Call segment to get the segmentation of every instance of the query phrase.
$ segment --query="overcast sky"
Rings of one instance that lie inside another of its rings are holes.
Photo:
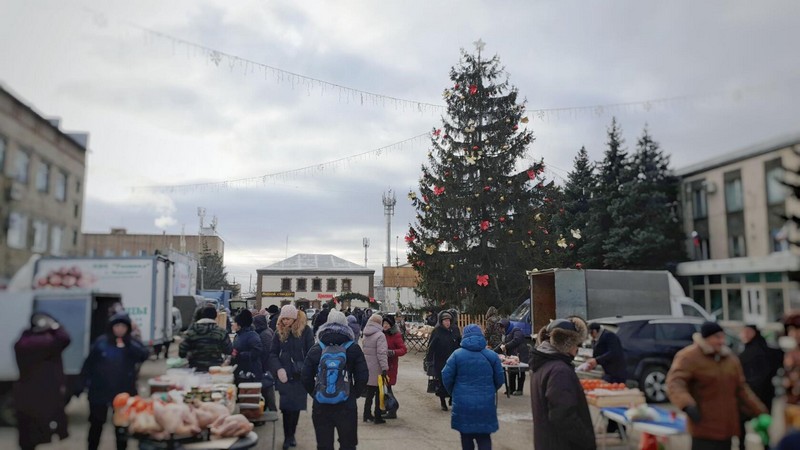
[[[386,235],[381,195],[390,188],[397,192],[396,213],[392,221],[391,256],[405,262],[403,235],[415,215],[405,194],[416,185],[429,145],[424,137],[374,153],[370,151],[420,135],[439,125],[439,110],[360,97],[349,91],[312,84],[250,64],[247,60],[354,89],[441,106],[450,68],[458,61],[460,48],[471,50],[478,37],[487,43],[484,52],[498,55],[531,110],[550,110],[530,117],[535,138],[528,157],[545,160],[550,178],[566,177],[578,148],[585,144],[592,160],[602,158],[607,124],[617,115],[631,150],[645,123],[677,168],[731,151],[800,131],[800,59],[798,55],[800,2],[698,1],[457,1],[352,2],[340,1],[104,1],[91,4],[59,0],[4,0],[0,17],[0,81],[43,115],[62,117],[62,129],[90,132],[83,232],[108,232],[111,227],[125,227],[132,233],[197,233],[197,206],[218,217],[218,232],[226,242],[225,264],[245,289],[256,269],[297,253],[331,253],[363,265],[362,237],[370,237],[369,266],[379,271],[385,259]],[[193,184],[243,178],[254,181],[205,188],[133,189],[138,186]],[[141,31],[137,25],[221,52],[216,62],[205,51]],[[552,109],[633,103],[629,106],[556,111]],[[312,166],[280,177],[257,177]],[[327,162],[366,152],[372,153],[331,164]],[[644,101],[687,96],[668,102]]]

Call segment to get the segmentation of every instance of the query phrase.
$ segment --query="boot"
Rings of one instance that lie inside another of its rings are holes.
[[[373,422],[375,418],[374,417],[371,412],[372,408],[372,397],[371,395],[367,395],[365,402],[364,408],[363,419],[364,422]]]
[[[387,422],[382,418],[380,411],[379,411],[375,413],[374,424],[383,424]]]
[[[366,411],[363,415],[363,422],[373,422],[375,418],[374,417],[371,413],[367,412]]]
[[[393,410],[389,412],[383,417],[386,419],[396,419],[397,417],[397,411],[395,410]]]
[[[448,407],[446,402],[445,397],[440,397],[441,409],[443,411],[448,411]]]

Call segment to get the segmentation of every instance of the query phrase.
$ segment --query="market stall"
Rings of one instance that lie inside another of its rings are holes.
[[[529,370],[529,365],[526,363],[520,362],[519,357],[514,355],[508,356],[502,354],[498,354],[501,361],[501,364],[504,370],[504,385],[507,398],[510,398],[511,394],[508,388],[509,370],[521,372],[525,372]]]
[[[434,327],[422,324],[407,324],[407,331],[405,340],[407,347],[411,350],[415,350],[416,353],[425,352],[427,351],[427,346]]]

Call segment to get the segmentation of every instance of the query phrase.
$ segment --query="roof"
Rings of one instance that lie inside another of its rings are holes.
[[[733,152],[727,152],[720,156],[713,158],[679,169],[675,171],[676,175],[680,177],[685,177],[750,158],[788,147],[800,144],[800,134],[796,134],[775,138],[768,141],[761,142]]]
[[[603,324],[615,325],[625,323],[640,321],[656,321],[660,323],[693,323],[700,324],[704,322],[703,318],[693,317],[679,317],[667,315],[632,315],[628,316],[620,316],[592,319],[588,322],[595,322]]]
[[[261,272],[347,272],[374,273],[374,270],[368,268],[351,262],[330,254],[296,254],[296,255],[258,270]]]

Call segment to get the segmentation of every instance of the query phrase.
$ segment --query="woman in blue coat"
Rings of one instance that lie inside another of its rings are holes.
[[[480,327],[474,323],[464,327],[460,348],[453,353],[447,361],[442,373],[442,383],[453,399],[451,427],[461,433],[462,449],[473,450],[476,441],[479,450],[491,449],[491,434],[499,429],[495,400],[496,392],[504,383],[504,374],[500,360],[496,353],[486,348],[487,343]]]
[[[264,372],[262,365],[263,345],[259,334],[254,331],[253,324],[253,317],[251,312],[244,308],[234,319],[239,328],[234,339],[231,364],[237,365],[235,376],[237,383],[248,382],[261,382],[263,378]]]

